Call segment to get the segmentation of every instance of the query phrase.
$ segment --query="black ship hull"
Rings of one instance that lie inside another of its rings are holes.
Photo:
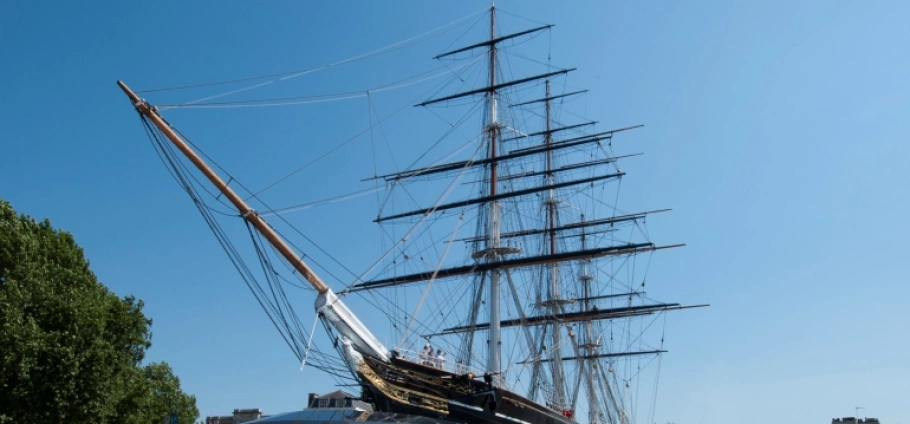
[[[395,358],[389,363],[365,357],[359,371],[365,393],[378,411],[403,413],[437,418],[464,423],[517,424],[567,424],[576,422],[563,413],[549,409],[513,392],[500,388],[494,388],[487,382],[478,380],[472,375],[460,375],[441,369]]]

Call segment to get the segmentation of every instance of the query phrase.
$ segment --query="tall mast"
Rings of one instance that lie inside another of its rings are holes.
[[[565,406],[563,368],[561,350],[561,336],[560,323],[554,319],[551,328],[553,360],[550,365],[554,387],[553,401],[561,407]],[[548,149],[546,155],[546,182],[549,187],[555,184],[553,170],[553,152],[550,148],[552,143],[550,89],[550,82],[548,77],[545,81],[545,98],[549,99],[545,101],[545,145]],[[545,203],[547,210],[547,224],[549,242],[548,254],[552,255],[556,253],[556,205],[555,191],[550,189]],[[548,264],[549,276],[549,300],[546,304],[552,314],[562,313],[559,299],[559,267],[557,263]]]
[[[490,317],[488,372],[495,374],[499,373],[501,369],[500,363],[501,355],[500,302],[500,273],[497,268],[490,271]],[[489,88],[487,96],[489,115],[490,159],[496,159],[497,153],[497,135],[499,130],[497,116],[497,106],[495,85],[495,66],[496,52],[495,33],[495,6],[491,5],[490,14],[489,80]],[[498,201],[494,198],[489,205],[489,222],[488,247],[490,254],[487,259],[494,261],[498,260],[500,237]],[[497,192],[497,162],[493,160],[490,165],[490,195],[495,196]]]
[[[551,148],[552,141],[551,120],[550,87],[550,82],[548,77],[545,81],[545,114],[545,146],[547,147],[546,156],[546,172],[547,184],[550,185],[554,184],[553,177],[553,166],[552,162],[553,156],[553,152]],[[547,227],[549,234],[549,254],[555,253],[556,247],[556,233],[551,229],[555,228],[555,208],[553,203],[554,197],[554,193],[550,189],[548,196],[547,208],[548,210]]]

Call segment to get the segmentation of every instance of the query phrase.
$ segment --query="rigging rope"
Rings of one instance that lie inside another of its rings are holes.
[[[318,314],[314,315],[314,320],[312,328],[310,332],[308,341],[307,341],[305,353],[300,366],[301,372],[304,368],[312,346],[312,340],[315,330],[317,324],[319,320]]]
[[[374,127],[379,126],[384,122],[407,108],[431,90],[432,88],[405,103],[400,107],[388,115],[383,118],[379,119],[373,124],[339,144],[325,152],[319,156],[292,171],[281,178],[252,194],[250,198],[255,197],[269,189],[284,181],[338,150],[356,139],[362,135],[372,130]]]
[[[484,9],[473,13],[426,32],[372,51],[327,64],[300,70],[262,76],[245,78],[212,83],[208,83],[177,87],[142,90],[137,93],[174,90],[226,84],[269,78],[277,78],[272,80],[220,94],[188,102],[182,105],[188,105],[248,90],[294,78],[333,67],[383,54],[405,47],[408,43],[425,37],[430,38],[446,33],[462,22],[488,10]]]
[[[463,211],[459,218],[443,253],[439,260],[437,265],[428,281],[427,285],[421,298],[410,320],[402,333],[400,340],[396,348],[400,348],[405,341],[411,326],[418,314],[435,280],[452,245],[464,218],[464,214]]]
[[[324,103],[340,101],[366,97],[370,93],[391,91],[415,85],[444,76],[449,73],[472,64],[481,59],[479,58],[473,62],[465,64],[455,68],[407,83],[381,85],[371,89],[336,93],[268,99],[259,99],[241,100],[230,102],[201,103],[202,101],[221,96],[215,96],[190,103],[163,105],[158,105],[161,112],[172,109],[214,109],[271,107],[290,106]],[[224,95],[232,94],[265,85],[260,84],[255,86],[226,93]],[[283,102],[261,103],[267,101],[279,101],[287,100]],[[288,101],[297,99],[311,99],[307,100]],[[403,81],[410,79],[406,77]]]
[[[187,169],[172,145],[163,141],[159,130],[150,124],[145,116],[139,115],[150,141],[171,175],[192,200],[223,250],[273,324],[287,344],[300,360],[301,350],[297,337],[301,335],[299,320],[293,310],[283,311],[279,303],[272,302],[267,296],[263,298],[265,291],[228,237],[226,233],[211,213],[211,208],[206,205],[200,196],[198,189],[192,181],[196,179]],[[312,351],[317,355],[313,366],[333,376],[338,381],[349,380],[350,376],[340,371],[347,371],[343,363],[336,359],[327,356],[322,352],[311,346]],[[272,286],[273,300],[289,305],[288,300],[279,286],[278,293]],[[274,270],[267,259],[263,264],[264,268]],[[265,278],[269,279],[267,270]]]
[[[248,193],[252,192],[229,173],[212,158],[206,154],[200,147],[196,145],[185,135],[168,123],[169,127],[174,131],[199,154],[221,171],[227,175],[243,189]],[[274,215],[283,222],[332,261],[351,275],[356,276],[351,270],[308,237],[292,224],[279,214]],[[312,263],[316,266],[323,272],[340,282],[342,280],[335,275],[315,259],[311,258]],[[265,213],[274,210],[260,198],[255,193],[245,199],[245,201],[254,198],[265,208],[260,213]],[[304,251],[289,240],[284,240],[299,253]],[[190,176],[195,174],[187,172]]]
[[[654,386],[648,419],[648,422],[652,422],[651,420],[653,419],[656,413],[656,404],[657,400],[658,390],[662,360],[662,354],[658,354],[659,357],[657,367],[655,378]],[[666,314],[664,314],[664,321],[662,330],[661,339],[660,350],[663,350],[666,326]]]
[[[399,246],[404,243],[413,232],[427,219],[435,212],[435,208],[441,205],[442,203],[456,186],[458,181],[462,178],[467,170],[470,166],[470,161],[462,167],[460,172],[452,181],[443,193],[437,199],[430,210],[421,217],[409,230],[404,236],[395,243],[368,268],[356,278],[356,280],[349,284],[343,292],[347,291],[355,284],[364,281],[364,277],[368,274],[395,250]],[[478,153],[483,146],[481,144],[475,152],[472,158]]]

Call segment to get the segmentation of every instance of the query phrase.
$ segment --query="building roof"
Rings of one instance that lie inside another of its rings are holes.
[[[351,399],[358,398],[354,395],[346,392],[342,390],[337,390],[326,394],[320,395],[315,396],[315,398],[324,399],[344,399],[349,398]]]

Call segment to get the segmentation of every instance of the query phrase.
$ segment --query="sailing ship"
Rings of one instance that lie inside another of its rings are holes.
[[[496,7],[489,7],[482,19],[488,18],[488,38],[438,54],[436,60],[465,60],[483,67],[481,85],[450,93],[440,92],[416,105],[425,108],[451,104],[470,108],[453,128],[475,123],[479,135],[454,152],[431,162],[369,177],[387,195],[374,222],[392,227],[383,230],[392,244],[375,263],[336,293],[265,217],[280,217],[273,208],[255,210],[235,189],[237,180],[225,180],[193,145],[163,118],[158,108],[118,81],[140,116],[161,157],[193,199],[214,234],[271,318],[298,358],[328,372],[351,378],[362,388],[362,398],[380,412],[401,413],[460,423],[633,423],[630,410],[634,395],[627,387],[639,379],[640,368],[665,352],[663,345],[647,347],[642,333],[667,311],[699,307],[653,301],[644,293],[645,279],[636,273],[635,264],[640,257],[649,262],[652,252],[682,245],[658,245],[646,239],[645,218],[665,210],[625,213],[603,195],[624,176],[617,163],[626,156],[612,154],[612,138],[642,125],[599,131],[594,121],[566,122],[554,113],[585,90],[554,90],[553,81],[574,70],[547,66],[544,73],[508,78],[501,65],[501,56],[510,46],[553,29],[549,24],[505,34],[498,33]],[[217,201],[226,201],[249,229],[269,290],[263,290],[219,223],[186,160],[217,189]],[[283,290],[273,256],[287,263],[295,275],[316,290],[315,315],[325,326],[335,351],[322,351],[313,342],[313,330],[307,332]],[[389,302],[387,315],[400,343],[388,347],[343,299],[360,294]],[[440,240],[416,241],[440,226],[446,236]],[[425,183],[442,189],[422,192],[401,189]],[[475,224],[473,235],[456,237],[467,222]],[[388,201],[403,191],[410,200],[403,202]],[[457,243],[464,248],[463,258],[450,252]],[[462,74],[447,65],[455,79],[466,84]],[[388,300],[395,296],[405,299],[407,308]]]

